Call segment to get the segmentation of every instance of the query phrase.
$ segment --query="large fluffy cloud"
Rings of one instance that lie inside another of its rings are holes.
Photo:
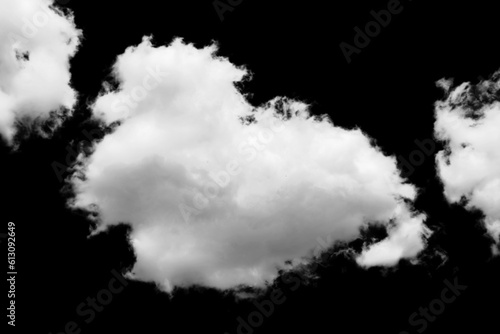
[[[15,126],[16,120],[45,120],[49,119],[51,111],[57,111],[62,107],[71,108],[75,101],[75,93],[70,86],[69,58],[76,52],[79,41],[80,32],[76,29],[71,16],[52,6],[53,1],[45,0],[0,0],[0,135],[10,144],[16,130]]]
[[[484,224],[495,241],[500,243],[500,105],[497,99],[500,85],[498,72],[489,80],[485,80],[476,85],[465,83],[451,89],[451,81],[442,80],[439,84],[447,91],[447,98],[436,104],[436,115],[435,130],[437,138],[445,142],[445,149],[437,154],[437,163],[440,177],[444,185],[445,194],[448,200],[455,203],[464,201],[468,209],[480,209],[485,215]]]
[[[98,231],[122,222],[132,225],[131,241],[137,254],[137,261],[130,275],[140,280],[153,281],[169,290],[176,286],[201,285],[223,289],[244,285],[261,286],[276,277],[278,268],[288,260],[303,261],[318,248],[318,239],[328,238],[330,242],[351,240],[359,236],[359,228],[369,223],[390,224],[390,237],[366,251],[358,261],[364,265],[395,264],[399,259],[413,257],[424,247],[426,230],[422,215],[414,215],[403,199],[415,199],[416,189],[402,180],[394,157],[385,156],[360,129],[348,130],[334,126],[327,117],[311,117],[306,104],[284,98],[277,98],[259,107],[252,107],[234,84],[247,79],[247,71],[216,55],[216,46],[199,49],[178,39],[168,46],[156,47],[146,37],[139,46],[128,48],[117,60],[112,71],[119,84],[117,90],[107,83],[93,106],[94,115],[107,124],[118,124],[114,131],[96,144],[90,157],[80,158],[80,171],[72,178],[75,194],[72,205],[79,208],[98,209]],[[388,249],[390,254],[381,254],[380,248]]]

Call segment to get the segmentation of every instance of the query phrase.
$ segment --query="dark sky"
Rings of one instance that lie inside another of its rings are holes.
[[[369,11],[387,8],[388,1],[272,1],[244,0],[220,20],[212,1],[165,1],[161,2],[87,1],[72,0],[63,6],[73,10],[77,27],[83,30],[82,45],[71,63],[72,82],[80,97],[73,116],[48,140],[21,130],[19,149],[14,152],[3,143],[0,147],[3,202],[1,225],[15,221],[18,276],[16,286],[16,332],[61,333],[69,321],[75,321],[82,333],[238,333],[238,317],[245,319],[257,308],[250,300],[237,301],[231,294],[204,288],[179,289],[171,299],[152,284],[131,281],[87,324],[77,313],[78,305],[108,286],[114,271],[124,272],[134,264],[134,251],[127,241],[128,226],[122,225],[88,239],[91,224],[84,213],[67,209],[68,188],[56,176],[51,163],[65,161],[69,149],[80,150],[78,143],[86,138],[81,131],[97,129],[85,102],[95,99],[117,56],[129,46],[139,44],[143,36],[152,35],[155,45],[169,44],[175,36],[201,47],[217,41],[220,55],[251,70],[254,78],[243,86],[254,106],[277,96],[287,96],[308,102],[316,114],[328,113],[335,125],[347,128],[362,128],[385,153],[406,158],[417,148],[415,141],[433,138],[434,103],[444,95],[435,83],[442,78],[454,78],[457,83],[485,78],[500,68],[498,14],[494,2],[420,1],[401,1],[402,9],[348,64],[339,46],[341,42],[353,44],[355,26],[362,28],[372,19]],[[292,283],[299,275],[277,279],[273,289],[280,288],[286,298],[262,324],[251,330],[255,333],[417,333],[424,325],[412,326],[408,319],[415,312],[441,297],[443,289],[456,281],[468,287],[439,316],[426,322],[425,333],[453,333],[457,332],[494,333],[500,309],[500,261],[491,257],[491,245],[480,222],[482,215],[447,203],[436,175],[433,157],[428,157],[407,179],[422,190],[415,206],[430,216],[426,224],[435,232],[417,266],[405,260],[393,268],[362,269],[339,253],[345,245],[337,245],[321,261],[315,271],[319,278],[312,283]],[[384,236],[384,231],[373,229],[365,233],[376,240]],[[349,246],[359,250],[363,241],[355,240]],[[269,300],[271,290],[258,300]]]

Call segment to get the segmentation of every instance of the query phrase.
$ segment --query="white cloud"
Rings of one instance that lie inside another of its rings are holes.
[[[75,101],[76,95],[70,85],[69,59],[75,54],[79,41],[80,32],[75,27],[72,17],[51,6],[52,1],[36,0],[0,0],[0,134],[8,143],[12,143],[12,138],[16,131],[15,126],[16,120],[24,119],[31,120],[38,119],[43,121],[48,119],[51,111],[56,111],[62,107],[71,108]]]
[[[467,201],[466,207],[470,209],[474,208],[482,211],[485,216],[484,223],[491,236],[498,242],[500,241],[500,110],[500,104],[495,100],[500,86],[498,79],[500,73],[496,73],[491,80],[485,80],[475,86],[465,83],[451,90],[446,99],[436,104],[436,116],[435,129],[436,137],[446,143],[445,150],[438,153],[437,158],[437,165],[440,177],[444,185],[445,195],[450,202],[457,203],[463,199]]]
[[[408,212],[403,209],[396,217],[401,221],[406,222],[403,224],[395,225],[390,227],[388,232],[389,236],[385,239],[367,248],[356,260],[359,265],[368,267],[373,266],[392,266],[397,264],[400,259],[410,259],[415,257],[425,246],[425,240],[431,233],[429,229],[422,223],[427,218],[423,214],[411,217]]]
[[[140,45],[128,49],[118,58],[113,71],[121,86],[113,92],[108,84],[93,106],[94,115],[106,123],[121,122],[114,132],[96,144],[92,156],[80,160],[84,180],[73,176],[72,182],[75,188],[74,207],[87,208],[96,203],[99,211],[99,231],[123,221],[133,226],[131,239],[138,258],[131,275],[140,280],[156,282],[168,291],[175,286],[201,285],[223,289],[236,287],[241,284],[260,286],[276,277],[278,268],[286,261],[312,255],[318,239],[328,236],[331,241],[355,239],[359,234],[359,228],[370,222],[395,223],[389,241],[398,244],[394,254],[387,254],[391,259],[415,256],[425,245],[421,238],[424,233],[423,216],[413,217],[402,198],[414,199],[417,190],[400,178],[395,157],[386,157],[361,130],[346,130],[332,125],[326,116],[321,121],[310,118],[307,105],[284,98],[277,98],[258,108],[252,107],[234,84],[246,79],[247,71],[216,55],[216,46],[198,49],[177,39],[167,47],[155,47],[145,38]],[[244,125],[241,120],[253,115],[256,121]],[[401,242],[410,237],[410,243]]]

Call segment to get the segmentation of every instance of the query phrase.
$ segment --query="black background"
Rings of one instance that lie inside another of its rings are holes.
[[[53,161],[65,163],[68,145],[78,151],[83,129],[94,130],[97,125],[90,121],[86,103],[96,97],[116,57],[129,46],[139,44],[143,36],[152,34],[155,45],[169,44],[175,36],[201,47],[217,41],[221,55],[238,65],[245,65],[253,74],[253,80],[242,86],[254,106],[277,96],[288,96],[311,104],[313,114],[329,114],[334,124],[348,128],[358,127],[375,140],[385,153],[407,158],[417,147],[413,141],[432,138],[434,103],[444,95],[434,84],[438,79],[454,77],[456,83],[486,77],[500,68],[500,49],[498,45],[498,11],[492,1],[401,1],[403,9],[348,65],[338,45],[343,41],[352,44],[355,25],[361,28],[372,19],[369,12],[387,8],[388,1],[268,1],[244,0],[220,20],[211,1],[173,1],[141,2],[72,0],[63,6],[74,11],[76,24],[83,32],[82,46],[72,62],[73,85],[81,96],[72,118],[48,140],[21,130],[19,149],[14,152],[1,144],[2,206],[1,221],[6,231],[7,221],[15,221],[17,257],[16,332],[60,333],[68,321],[75,320],[84,333],[237,333],[237,317],[246,318],[255,308],[250,301],[236,301],[231,295],[200,288],[177,291],[171,299],[152,284],[130,281],[126,288],[88,325],[76,313],[76,306],[108,285],[112,270],[125,271],[134,264],[134,253],[127,241],[128,227],[124,225],[87,239],[91,225],[83,213],[68,210],[65,203],[69,195],[52,168]],[[409,315],[439,296],[445,286],[442,280],[455,278],[468,289],[425,329],[425,333],[454,333],[458,331],[481,333],[499,332],[494,320],[499,316],[500,279],[499,258],[491,259],[490,243],[480,222],[481,215],[446,203],[431,156],[407,178],[421,190],[415,207],[430,216],[426,224],[435,231],[418,266],[403,260],[397,268],[363,270],[341,255],[325,256],[317,270],[319,278],[314,284],[302,284],[295,292],[279,279],[276,285],[283,288],[287,300],[259,327],[254,329],[254,333],[384,333],[417,332],[408,322]],[[372,230],[365,233],[374,238],[383,236],[383,231]],[[355,240],[349,246],[359,249],[363,241]],[[447,255],[444,263],[437,252]]]

